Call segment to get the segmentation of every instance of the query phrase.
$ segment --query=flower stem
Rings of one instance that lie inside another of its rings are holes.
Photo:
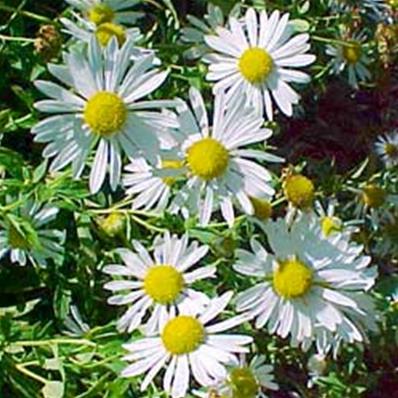
[[[53,20],[44,16],[33,13],[28,11],[20,10],[14,8],[0,3],[0,10],[6,11],[8,12],[15,13],[28,18],[33,19],[40,22],[53,24]]]

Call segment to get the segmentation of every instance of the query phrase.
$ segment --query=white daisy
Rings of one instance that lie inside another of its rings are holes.
[[[244,317],[238,316],[216,323],[212,322],[227,306],[232,296],[232,292],[227,292],[219,297],[212,299],[207,306],[198,313],[187,307],[177,315],[173,311],[167,316],[162,318],[156,335],[137,340],[123,346],[131,353],[125,356],[125,360],[134,362],[123,370],[122,377],[134,377],[141,374],[146,375],[141,385],[141,390],[145,391],[150,383],[163,367],[167,367],[163,379],[163,389],[174,398],[180,398],[185,397],[189,388],[191,372],[197,383],[202,386],[212,386],[219,380],[227,377],[226,365],[238,365],[239,361],[235,354],[249,351],[244,346],[252,342],[251,336],[220,333],[235,327],[245,321]]]
[[[326,53],[334,58],[332,61],[332,70],[336,75],[340,74],[345,70],[347,70],[349,84],[354,88],[358,89],[360,83],[358,82],[370,80],[371,76],[368,66],[371,62],[371,59],[367,56],[363,42],[366,38],[364,33],[360,33],[345,41],[340,44],[331,45],[327,45],[326,49]]]
[[[320,220],[316,217],[303,215],[290,226],[282,219],[267,223],[264,228],[267,232],[268,242],[274,254],[269,253],[254,239],[251,243],[252,251],[238,250],[238,260],[233,269],[247,276],[260,278],[261,282],[237,296],[237,309],[256,319],[255,326],[260,329],[267,323],[270,334],[276,333],[285,339],[290,333],[291,342],[294,346],[304,343],[306,349],[317,337],[317,331],[321,332],[325,331],[339,338],[350,341],[364,341],[365,337],[361,326],[354,322],[358,317],[371,318],[374,314],[366,311],[368,307],[367,303],[370,299],[366,293],[374,283],[377,269],[367,267],[371,261],[370,257],[362,254],[363,247],[349,241],[344,234],[334,234],[328,237],[323,236]]]
[[[205,398],[217,397],[228,398],[244,397],[247,398],[266,398],[267,396],[264,392],[264,390],[278,390],[278,385],[274,382],[272,373],[273,369],[273,365],[267,365],[265,357],[262,355],[257,355],[253,357],[251,361],[247,363],[243,354],[240,357],[239,365],[228,369],[228,374],[227,378],[219,382],[218,385],[211,388],[206,392],[199,391],[194,394],[200,397]]]
[[[130,157],[143,156],[151,161],[156,161],[156,155],[159,150],[159,138],[169,128],[177,127],[176,120],[167,114],[152,111],[164,107],[171,107],[175,105],[175,101],[144,101],[143,98],[158,88],[166,79],[168,71],[161,72],[152,68],[153,56],[141,58],[131,66],[130,57],[134,42],[128,41],[119,49],[114,38],[102,52],[96,40],[91,39],[88,50],[88,56],[73,51],[64,55],[66,65],[49,65],[49,72],[60,80],[66,87],[47,81],[35,81],[36,86],[52,99],[36,102],[35,107],[40,111],[54,114],[36,125],[32,130],[37,142],[50,143],[42,153],[45,158],[55,157],[49,171],[57,171],[72,163],[74,177],[79,178],[85,166],[85,162],[93,147],[97,148],[89,180],[91,193],[97,193],[101,187],[109,170],[111,188],[115,190],[120,180],[122,157],[122,150]]]
[[[136,23],[137,19],[143,16],[143,13],[129,10],[140,2],[140,0],[64,0],[81,12],[87,20],[96,25],[100,25],[104,23],[112,23],[124,25],[132,25]]]
[[[323,236],[327,238],[337,233],[346,235],[348,239],[353,233],[358,232],[358,225],[364,222],[361,220],[356,220],[344,221],[336,215],[336,211],[337,201],[333,199],[328,201],[326,209],[322,206],[321,201],[316,201],[314,208],[319,219]]]
[[[225,19],[221,8],[211,3],[207,3],[207,13],[200,19],[192,15],[188,15],[187,18],[191,26],[185,27],[181,29],[182,34],[181,37],[181,41],[191,45],[191,48],[183,54],[189,59],[197,59],[205,56],[209,49],[205,42],[205,35],[214,34],[217,27],[222,27],[225,23]],[[230,12],[230,16],[238,16],[240,12],[240,5],[236,4]]]
[[[375,144],[375,148],[376,152],[380,157],[387,167],[393,167],[398,165],[398,130],[397,130],[389,134],[383,135],[385,136],[380,136]]]
[[[157,237],[154,242],[153,258],[144,247],[137,241],[133,241],[134,252],[124,248],[117,250],[125,265],[114,264],[106,266],[103,271],[111,275],[126,276],[134,280],[116,280],[105,284],[104,288],[118,293],[108,299],[108,303],[114,305],[129,305],[128,309],[118,322],[118,330],[131,332],[140,326],[145,315],[151,310],[151,315],[145,327],[147,333],[151,334],[158,330],[160,324],[165,318],[169,309],[181,311],[187,306],[198,311],[208,302],[207,297],[191,288],[190,285],[196,281],[214,276],[216,270],[215,266],[209,265],[188,271],[208,253],[208,246],[198,246],[198,242],[194,242],[188,246],[188,238],[185,234],[181,239],[166,232],[163,238]]]
[[[315,55],[306,54],[310,47],[308,43],[309,34],[300,34],[293,38],[294,28],[289,22],[289,14],[280,15],[280,11],[275,11],[269,16],[263,10],[258,17],[254,9],[249,8],[244,21],[240,22],[234,18],[230,18],[229,29],[218,27],[216,35],[205,36],[206,43],[217,52],[207,57],[210,62],[208,80],[217,81],[214,87],[215,92],[220,89],[228,90],[227,99],[246,94],[249,101],[262,115],[265,108],[268,119],[273,120],[273,108],[271,96],[281,111],[290,117],[294,111],[292,105],[299,103],[299,95],[292,89],[288,83],[308,83],[311,79],[306,73],[293,69],[310,65],[315,61]]]
[[[110,22],[97,25],[81,17],[77,14],[73,13],[74,19],[62,18],[60,20],[64,27],[63,32],[71,36],[79,42],[89,43],[92,37],[95,36],[103,48],[106,47],[112,37],[115,37],[120,47],[123,44],[128,40],[136,42],[142,38],[142,34],[138,28],[131,28],[127,29],[122,26],[111,23]],[[148,54],[152,51],[135,47],[133,50],[133,56],[137,57],[141,54]]]
[[[348,13],[349,12],[351,13],[355,11],[360,13],[361,15],[377,21],[386,20],[389,16],[389,6],[385,0],[353,0],[349,1],[345,0],[330,0],[329,3],[332,12]]]
[[[215,97],[213,126],[209,126],[207,113],[202,96],[198,90],[191,88],[190,93],[191,110],[185,103],[178,108],[180,125],[180,145],[173,158],[184,162],[188,176],[187,182],[179,191],[174,204],[185,204],[193,216],[198,214],[201,225],[207,225],[213,212],[220,209],[223,217],[231,227],[234,221],[234,206],[237,202],[246,214],[254,214],[254,208],[250,197],[269,199],[273,196],[274,190],[271,186],[271,175],[269,171],[251,159],[258,161],[279,162],[284,160],[262,150],[241,148],[253,144],[263,142],[272,135],[272,130],[262,128],[264,121],[252,108],[248,108],[246,98],[242,95],[227,104],[225,94],[219,90]]]
[[[357,219],[368,219],[371,223],[372,228],[376,229],[380,228],[380,224],[383,219],[391,219],[394,211],[398,204],[398,195],[388,192],[388,188],[384,184],[373,181],[369,181],[369,182],[361,184],[359,188],[349,187],[349,190],[356,194],[355,200],[348,204],[346,207],[354,206],[354,214]]]
[[[34,265],[43,267],[47,266],[47,262],[50,258],[56,262],[61,262],[63,258],[63,244],[65,240],[65,232],[51,228],[47,225],[55,219],[59,211],[56,207],[49,205],[40,206],[37,202],[27,201],[19,210],[17,214],[8,214],[4,219],[0,221],[0,258],[3,258],[8,252],[12,263],[18,263],[23,266],[26,265],[28,260]]]
[[[123,183],[126,189],[127,195],[135,195],[132,207],[135,210],[140,210],[147,211],[152,210],[156,213],[162,212],[168,207],[172,192],[172,188],[176,183],[178,176],[161,176],[161,171],[168,170],[179,170],[183,165],[181,161],[175,160],[163,160],[159,159],[157,167],[152,166],[143,158],[132,159],[130,164],[125,167],[126,172],[123,178]]]

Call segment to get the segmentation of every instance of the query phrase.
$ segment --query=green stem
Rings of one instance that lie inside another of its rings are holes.
[[[22,16],[33,19],[40,22],[53,24],[53,20],[44,16],[33,13],[28,11],[20,10],[14,8],[3,4],[0,4],[0,10],[2,10],[13,13],[16,13]]]
[[[40,376],[26,368],[22,365],[20,364],[15,365],[15,367],[19,372],[31,378],[32,379],[37,381],[43,384],[46,384],[48,380]]]
[[[317,41],[326,43],[330,43],[339,45],[346,46],[347,44],[347,42],[343,40],[340,40],[331,38],[327,38],[314,35],[315,36],[311,36],[311,39]]]
[[[153,226],[139,218],[133,215],[131,217],[133,221],[149,230],[151,230],[157,232],[164,233],[166,229]]]
[[[35,340],[29,341],[20,341],[13,343],[13,345],[25,347],[31,346],[38,346],[47,345],[60,344],[81,345],[85,345],[89,346],[96,347],[96,344],[88,340],[84,339],[74,339],[58,338],[60,339],[39,340],[33,341]]]
[[[35,41],[36,40],[32,38],[18,37],[14,37],[10,36],[0,35],[0,40],[8,41],[23,42],[34,43]]]

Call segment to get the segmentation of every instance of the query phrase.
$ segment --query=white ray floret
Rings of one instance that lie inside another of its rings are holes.
[[[159,329],[159,325],[165,318],[170,309],[181,311],[186,307],[200,311],[208,301],[207,296],[190,288],[191,284],[202,279],[214,277],[216,270],[215,266],[211,265],[193,268],[207,253],[208,246],[199,246],[197,242],[193,242],[189,246],[187,234],[180,238],[171,235],[167,232],[163,237],[157,237],[154,242],[154,252],[152,257],[148,252],[138,241],[133,241],[134,252],[125,248],[117,250],[125,265],[114,264],[106,266],[103,271],[111,275],[128,277],[128,279],[117,280],[106,283],[104,287],[117,294],[109,298],[108,302],[113,305],[128,305],[128,309],[118,322],[118,330],[131,332],[140,326],[145,315],[150,312],[151,316],[145,326],[145,332],[151,334]]]
[[[207,13],[200,19],[192,15],[186,15],[190,25],[187,26],[181,29],[181,41],[192,46],[183,54],[189,59],[197,59],[203,57],[209,52],[209,48],[205,42],[205,35],[215,34],[217,27],[222,27],[227,23],[224,16],[221,8],[211,3],[208,3],[207,8]],[[237,16],[240,12],[241,4],[236,4],[230,12],[230,16]]]
[[[252,337],[243,335],[229,334],[223,333],[237,326],[246,320],[243,316],[238,316],[221,321],[215,322],[216,317],[224,311],[232,297],[232,292],[227,292],[219,297],[212,299],[204,309],[197,313],[194,308],[187,307],[177,315],[172,310],[167,317],[162,318],[158,331],[154,336],[140,339],[124,346],[130,353],[125,356],[125,360],[133,363],[123,370],[122,377],[134,377],[144,373],[145,377],[141,385],[141,390],[145,391],[150,383],[162,369],[166,368],[163,378],[163,389],[174,398],[186,397],[191,383],[191,377],[201,386],[213,386],[218,380],[227,378],[226,365],[238,365],[239,361],[236,354],[248,352],[246,345],[252,343]]]
[[[271,173],[258,163],[263,161],[272,162],[280,162],[284,160],[263,150],[246,148],[252,144],[264,143],[272,134],[272,130],[263,128],[264,119],[256,113],[252,107],[247,107],[246,97],[242,95],[227,104],[225,94],[220,91],[215,95],[213,125],[209,124],[207,113],[202,96],[197,89],[191,88],[190,93],[190,107],[185,103],[178,108],[180,126],[179,145],[172,157],[179,160],[185,164],[185,170],[180,170],[189,176],[187,181],[178,193],[172,207],[186,206],[191,215],[199,215],[199,220],[203,226],[208,224],[214,211],[221,210],[222,215],[231,227],[234,221],[234,206],[238,205],[246,214],[253,214],[254,210],[251,198],[269,199],[274,195],[274,190],[271,185]]]
[[[290,85],[290,83],[308,83],[310,79],[309,75],[297,69],[308,66],[315,61],[315,56],[307,53],[310,48],[308,34],[302,34],[292,37],[294,32],[293,26],[289,21],[289,14],[281,14],[276,10],[270,16],[264,11],[258,14],[253,9],[249,8],[243,21],[239,21],[234,18],[230,18],[229,29],[218,27],[215,35],[209,35],[205,37],[206,42],[215,52],[206,58],[210,65],[207,80],[216,81],[214,90],[227,90],[228,99],[246,94],[249,102],[262,114],[265,110],[268,119],[273,120],[273,101],[286,116],[291,116],[293,112],[293,106],[299,102],[300,96]]]
[[[259,278],[261,282],[237,296],[237,309],[255,320],[255,326],[260,329],[266,325],[270,333],[275,333],[284,338],[290,335],[292,345],[303,344],[304,349],[309,347],[311,343],[320,339],[323,332],[329,333],[336,339],[351,342],[364,342],[367,318],[374,322],[375,313],[368,312],[370,297],[366,292],[373,286],[376,276],[376,267],[368,267],[371,260],[369,256],[364,255],[362,246],[352,242],[347,234],[337,232],[324,237],[320,219],[312,215],[302,215],[290,228],[285,219],[269,222],[264,227],[273,253],[268,252],[254,239],[251,243],[251,252],[244,250],[238,250],[238,261],[234,267],[236,271],[248,276]]]
[[[164,100],[145,101],[144,98],[159,87],[167,77],[167,71],[160,71],[153,68],[153,56],[143,57],[131,65],[130,56],[135,43],[128,41],[119,49],[115,39],[111,40],[103,52],[94,37],[90,42],[87,56],[81,53],[73,52],[64,54],[65,65],[49,65],[49,71],[65,85],[63,86],[47,81],[35,81],[36,87],[52,99],[37,102],[35,106],[39,111],[53,114],[39,123],[32,129],[36,142],[49,143],[42,153],[45,158],[54,158],[49,171],[57,171],[72,163],[74,178],[80,178],[87,159],[95,147],[96,149],[89,180],[91,193],[98,193],[109,171],[111,189],[115,190],[120,180],[123,151],[130,157],[143,156],[154,163],[160,146],[159,139],[168,129],[178,127],[177,121],[168,114],[159,112],[161,108],[174,106],[176,102]]]
[[[165,177],[161,175],[166,169],[171,170],[177,170],[184,166],[181,161],[163,160],[159,159],[156,167],[151,165],[143,158],[131,159],[130,164],[126,166],[123,179],[123,183],[126,189],[126,194],[134,196],[134,200],[132,206],[133,210],[140,210],[147,211],[152,210],[157,213],[164,211],[170,203],[172,192],[172,188],[176,183],[178,176],[174,177],[171,176]]]
[[[121,47],[127,40],[130,40],[136,42],[142,38],[142,34],[138,28],[125,28],[121,26],[110,23],[105,23],[98,26],[86,20],[77,14],[73,12],[73,19],[67,18],[61,18],[60,21],[64,27],[62,31],[71,36],[79,42],[89,43],[92,37],[95,36],[102,46],[106,47],[112,37],[115,37]],[[143,49],[144,48],[134,47],[132,56],[137,58],[141,55],[147,55],[152,51]]]
[[[47,226],[56,218],[59,208],[49,205],[40,206],[37,202],[27,201],[21,208],[16,216],[11,215],[0,222],[0,259],[9,254],[12,263],[18,263],[24,267],[29,260],[35,266],[45,267],[49,258],[59,263],[62,259],[64,250],[62,246],[65,240],[65,232]]]

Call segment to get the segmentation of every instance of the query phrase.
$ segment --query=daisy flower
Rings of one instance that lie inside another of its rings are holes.
[[[178,170],[183,167],[183,163],[178,160],[163,160],[159,159],[157,167],[152,166],[143,158],[132,159],[130,164],[125,167],[126,172],[123,179],[123,183],[126,189],[127,195],[135,195],[132,207],[135,210],[140,210],[147,211],[152,210],[157,213],[164,211],[168,207],[172,193],[172,188],[176,182],[179,176],[161,176],[161,170]]]
[[[360,33],[345,41],[340,44],[327,45],[326,49],[326,53],[335,59],[332,60],[332,71],[336,74],[340,74],[345,70],[347,70],[349,84],[354,88],[358,89],[360,83],[358,82],[370,80],[371,76],[367,66],[371,63],[371,61],[366,54],[363,43],[365,39],[365,34]]]
[[[230,18],[229,29],[218,27],[215,35],[205,36],[206,44],[216,52],[208,56],[209,67],[208,80],[217,82],[214,87],[215,92],[221,89],[229,91],[227,95],[228,100],[236,96],[241,96],[244,92],[250,102],[262,115],[265,109],[268,119],[273,120],[273,111],[272,98],[276,103],[278,108],[287,116],[291,116],[293,112],[293,105],[299,102],[299,95],[292,89],[288,83],[308,83],[311,79],[306,73],[294,69],[310,65],[315,61],[315,55],[306,54],[310,47],[308,34],[300,34],[292,38],[294,29],[289,22],[289,14],[282,15],[276,10],[269,16],[263,10],[258,17],[254,9],[249,8],[243,21],[239,21],[234,18]]]
[[[244,250],[238,250],[238,261],[233,268],[241,274],[260,279],[260,282],[237,296],[237,309],[255,320],[255,328],[261,328],[267,324],[269,333],[275,333],[285,339],[290,334],[292,346],[315,341],[317,330],[330,332],[334,336],[339,336],[350,341],[364,341],[361,325],[355,324],[356,315],[369,318],[373,312],[367,312],[366,301],[370,299],[366,292],[373,286],[376,275],[376,268],[368,268],[371,258],[362,254],[363,247],[349,241],[345,235],[337,234],[327,238],[323,236],[318,217],[302,215],[290,227],[285,219],[269,222],[263,227],[267,233],[268,241],[273,253],[268,252],[254,238],[251,242],[251,252]]]
[[[178,193],[176,201],[185,203],[192,215],[199,214],[200,225],[207,225],[213,212],[220,209],[224,219],[232,226],[234,219],[234,206],[237,201],[244,212],[250,215],[254,213],[254,208],[250,198],[270,199],[274,194],[274,190],[271,186],[271,176],[270,172],[253,160],[259,161],[280,162],[284,160],[262,150],[242,148],[251,144],[263,142],[272,135],[272,130],[262,128],[264,121],[252,108],[248,108],[246,99],[243,94],[227,104],[225,94],[219,90],[215,97],[213,126],[209,126],[207,113],[202,96],[198,90],[191,88],[190,93],[190,99],[192,110],[185,104],[178,107],[180,126],[180,144],[177,152],[173,154],[174,158],[184,162],[188,178],[185,184]]]
[[[268,396],[262,391],[267,389],[274,390],[278,390],[278,385],[274,382],[272,373],[273,369],[273,365],[267,365],[264,355],[257,355],[253,357],[251,361],[247,363],[244,356],[240,356],[239,365],[230,368],[226,379],[221,381],[214,388],[210,388],[208,392],[195,392],[196,395],[202,398],[209,398],[213,396],[227,398],[243,397],[250,398],[265,398]]]
[[[136,23],[137,19],[143,16],[145,14],[134,11],[129,11],[131,8],[140,2],[140,0],[67,0],[65,1],[81,12],[88,21],[97,26],[106,23],[111,23],[127,25],[132,25]]]
[[[398,130],[393,132],[379,137],[375,145],[376,152],[380,157],[387,167],[393,167],[398,165]]]
[[[244,346],[252,342],[251,336],[221,333],[235,327],[245,321],[244,317],[238,316],[219,322],[213,322],[218,315],[223,312],[231,299],[233,292],[227,292],[219,297],[212,299],[204,309],[197,313],[191,308],[187,307],[176,315],[172,310],[166,317],[162,317],[158,332],[152,336],[137,340],[123,346],[130,352],[124,359],[133,363],[125,368],[121,375],[125,377],[134,377],[141,374],[146,375],[141,385],[141,390],[145,391],[150,383],[163,367],[167,367],[163,379],[163,389],[174,398],[184,398],[189,390],[191,374],[198,384],[202,386],[212,386],[219,380],[227,377],[226,365],[238,365],[239,361],[235,353],[243,353],[249,350]]]
[[[343,0],[330,0],[329,4],[331,8],[332,12],[338,12],[342,13],[353,12],[354,10],[359,11],[360,14],[364,16],[377,21],[386,20],[388,17],[389,6],[385,0],[349,0],[351,1]]]
[[[119,249],[118,253],[122,258],[124,265],[115,264],[106,266],[103,272],[113,275],[130,277],[126,280],[117,280],[106,283],[104,287],[117,294],[109,298],[108,303],[114,305],[129,305],[128,309],[118,322],[118,330],[131,332],[141,325],[144,316],[151,311],[151,315],[145,327],[148,334],[156,331],[169,310],[174,310],[182,311],[186,306],[199,311],[208,300],[205,295],[194,290],[190,286],[193,282],[215,276],[216,268],[212,265],[200,267],[194,270],[189,270],[207,254],[208,246],[198,246],[198,242],[194,242],[188,246],[188,238],[185,234],[181,239],[166,232],[162,239],[159,235],[154,242],[154,252],[152,257],[148,252],[138,241],[133,241],[134,252],[125,248]]]
[[[63,244],[65,240],[65,232],[51,228],[47,225],[55,219],[59,211],[56,207],[49,205],[40,206],[37,202],[27,201],[20,210],[17,215],[9,214],[5,219],[0,221],[0,259],[9,253],[10,257],[12,263],[18,263],[22,266],[26,265],[28,260],[35,266],[45,267],[49,258],[59,263],[63,257]]]
[[[107,46],[112,37],[115,37],[120,47],[123,44],[128,40],[136,42],[142,38],[139,28],[131,28],[127,29],[122,26],[111,23],[102,23],[101,25],[97,25],[81,17],[80,15],[73,13],[74,19],[62,18],[60,20],[64,27],[63,32],[71,36],[79,42],[89,43],[92,37],[95,36],[103,48]],[[137,47],[133,49],[137,58],[139,54],[149,54],[150,50],[146,50]]]
[[[144,156],[151,161],[156,161],[156,154],[159,150],[159,139],[166,130],[177,126],[175,119],[166,114],[154,110],[175,105],[175,101],[146,101],[142,99],[158,88],[166,79],[168,72],[153,69],[153,56],[140,58],[131,66],[130,56],[134,43],[128,40],[120,49],[113,38],[103,52],[96,40],[91,39],[87,56],[73,51],[64,55],[66,65],[49,65],[49,72],[61,81],[66,87],[47,81],[35,81],[37,88],[52,99],[37,102],[35,106],[39,111],[53,114],[39,123],[32,130],[36,142],[49,143],[42,154],[46,158],[55,157],[50,167],[50,172],[58,171],[71,163],[74,177],[79,178],[83,171],[86,160],[93,148],[97,148],[89,179],[89,185],[92,193],[98,192],[103,184],[107,172],[109,171],[111,189],[115,190],[120,180],[122,157],[122,150],[130,157]]]
[[[347,207],[353,204],[355,217],[359,219],[362,218],[369,219],[372,225],[375,229],[379,228],[381,220],[383,219],[392,217],[392,213],[398,204],[398,195],[389,193],[386,187],[374,181],[362,184],[359,188],[350,187],[349,189],[356,195],[356,199],[351,204],[349,203]]]
[[[205,42],[205,35],[214,34],[216,31],[217,27],[222,27],[225,23],[225,19],[221,8],[211,3],[208,3],[207,8],[207,13],[200,19],[192,15],[188,15],[187,18],[191,26],[184,27],[182,30],[181,41],[191,45],[191,48],[183,54],[189,59],[197,59],[203,57],[209,50],[209,49]],[[239,15],[240,9],[240,5],[236,4],[230,12],[230,16],[235,16]]]
[[[328,238],[333,235],[338,234],[342,234],[347,235],[349,240],[350,235],[358,231],[358,225],[364,222],[360,220],[351,220],[346,222],[337,216],[336,217],[336,212],[337,200],[329,200],[325,209],[320,201],[316,201],[314,207],[316,214],[319,218],[322,233],[325,238]]]

